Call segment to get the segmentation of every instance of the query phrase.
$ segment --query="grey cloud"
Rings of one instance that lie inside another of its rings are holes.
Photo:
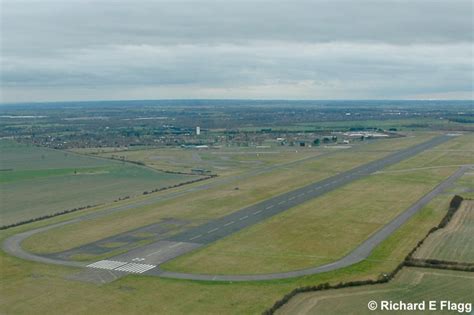
[[[391,0],[387,1],[173,1],[96,1],[74,0],[67,1],[3,0],[1,14],[1,77],[4,100],[53,99],[81,97],[108,99],[110,94],[123,98],[197,97],[326,98],[403,98],[419,95],[455,95],[472,97],[473,52],[472,1]]]
[[[52,50],[109,44],[151,44],[156,45],[189,43],[200,44],[240,43],[256,40],[298,41],[311,43],[337,41],[365,41],[403,44],[472,41],[472,1],[415,1],[401,0],[379,1],[339,1],[169,1],[30,1],[6,0],[3,5],[2,22],[4,48],[6,52],[14,51],[18,47],[26,49],[15,53],[26,53],[37,49]]]

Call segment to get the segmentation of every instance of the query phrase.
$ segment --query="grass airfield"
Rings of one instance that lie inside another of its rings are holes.
[[[191,221],[190,226],[201,224],[211,219],[225,215],[249,205],[253,204],[271,197],[328,177],[334,174],[354,167],[387,155],[396,150],[425,141],[433,136],[433,134],[424,134],[417,137],[410,137],[394,139],[372,143],[358,147],[348,155],[346,150],[338,151],[330,155],[308,160],[290,167],[281,166],[270,171],[259,175],[246,177],[202,191],[191,192],[177,198],[159,201],[154,204],[118,212],[96,219],[69,225],[38,234],[24,242],[24,247],[33,252],[45,254],[62,251],[131,230],[164,219],[171,218]],[[166,196],[166,192],[161,195]]]
[[[0,307],[5,313],[26,314],[36,313],[65,314],[102,313],[107,305],[107,312],[116,314],[153,313],[180,314],[184,313],[205,314],[220,314],[224,313],[245,314],[261,313],[283,295],[296,287],[327,282],[336,283],[342,281],[376,279],[380,274],[391,271],[426,233],[431,227],[436,225],[444,215],[452,193],[465,190],[465,185],[459,185],[456,191],[439,196],[378,247],[368,259],[356,265],[332,272],[295,279],[246,283],[221,283],[164,279],[144,276],[130,275],[111,283],[99,286],[94,284],[68,280],[68,276],[79,271],[74,268],[47,265],[24,261],[1,253],[0,260],[3,280],[0,286]],[[269,192],[276,194],[324,177],[387,154],[391,151],[426,140],[432,134],[424,134],[416,137],[377,142],[355,149],[352,155],[340,151],[327,158],[312,160],[286,168],[282,167],[258,178],[220,186],[216,189],[181,198],[177,201],[165,200],[152,205],[108,215],[83,224],[66,226],[36,236],[25,241],[24,247],[37,252],[46,253],[67,249],[170,217],[190,220],[197,224],[268,197]],[[413,199],[456,169],[454,165],[463,164],[470,161],[465,155],[450,156],[441,150],[445,157],[436,160],[435,168],[428,163],[417,160],[418,156],[405,166],[391,169],[394,173],[377,174],[355,183],[362,186],[341,188],[341,195],[318,198],[327,198],[325,218],[333,220],[335,228],[339,219],[347,219],[344,224],[359,221],[356,212],[364,210],[370,205],[386,206],[381,200],[385,198],[384,191],[395,186],[401,197],[407,194]],[[251,245],[253,252],[276,251],[265,243],[269,238],[281,248],[288,248],[299,243],[298,238],[317,229],[310,223],[299,232],[298,224],[312,218],[314,206],[303,205],[291,210],[302,214],[292,221],[282,213],[283,218],[274,218],[241,233],[260,233],[264,236]],[[361,207],[347,213],[352,216],[336,218],[331,209],[345,209],[348,204],[334,202],[350,192],[356,194],[357,200],[362,202]],[[1,239],[18,232],[84,215],[78,212],[0,232]],[[271,256],[270,268],[294,267],[301,263],[297,255]],[[290,231],[289,236],[276,234],[265,237],[265,226],[275,220],[281,220],[280,229]],[[395,214],[398,208],[392,207],[370,218],[374,228]],[[470,150],[464,137],[451,140],[460,151]],[[241,254],[243,268],[248,270],[260,268]],[[402,180],[398,171],[406,171],[414,168],[430,168],[423,170],[410,171],[406,180]],[[170,263],[170,268],[188,268],[179,259]],[[227,251],[233,251],[239,244],[234,240],[228,243]],[[107,206],[96,209],[85,210],[84,214],[94,212],[107,211]],[[334,230],[334,238],[345,230]],[[212,246],[221,246],[218,242],[203,250],[210,250]],[[302,264],[317,263],[313,259]],[[202,255],[201,250],[190,255]],[[242,237],[239,233],[228,238]],[[427,286],[435,282],[421,282]],[[395,197],[390,203],[399,203]],[[463,292],[470,288],[462,285]],[[118,204],[133,203],[129,200]],[[325,246],[323,239],[318,246]],[[165,195],[170,192],[163,192],[156,195]],[[309,247],[308,252],[316,249]],[[298,250],[307,250],[300,246]],[[377,212],[374,206],[373,215]]]

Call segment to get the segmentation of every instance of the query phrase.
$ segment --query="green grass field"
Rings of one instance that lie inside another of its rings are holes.
[[[112,157],[118,158],[123,156],[127,160],[142,162],[153,168],[165,170],[185,172],[190,172],[194,169],[203,169],[222,176],[237,174],[247,171],[267,166],[294,161],[319,155],[325,151],[323,148],[292,148],[279,146],[281,147],[249,148],[228,148],[192,149],[174,148],[133,150],[97,152],[100,156],[111,158]]]
[[[343,257],[363,241],[433,188],[437,184],[453,172],[454,168],[415,171],[409,174],[381,174],[368,177],[331,192],[216,242],[202,249],[180,257],[163,265],[163,269],[186,272],[200,273],[241,274],[282,272],[307,268],[331,262]]]
[[[434,259],[459,262],[474,263],[474,244],[472,240],[474,233],[474,202],[470,200],[464,202],[446,227],[435,232],[428,237],[420,248],[414,253],[414,258],[427,259]]]
[[[102,313],[107,305],[107,313],[122,314],[155,313],[176,314],[190,313],[197,314],[259,314],[295,287],[329,282],[334,284],[343,281],[375,279],[382,273],[390,273],[431,227],[437,225],[446,212],[452,193],[439,196],[373,251],[370,257],[359,264],[333,272],[294,279],[264,282],[242,283],[220,283],[164,279],[153,277],[130,275],[111,283],[99,286],[95,284],[66,279],[79,269],[35,263],[0,254],[0,269],[2,273],[2,283],[0,287],[0,311],[7,314],[67,314]],[[246,180],[238,184],[240,190],[234,191],[235,184],[224,185],[210,192],[189,193],[178,200],[166,201],[128,211],[108,215],[103,218],[55,229],[26,240],[23,246],[41,252],[51,252],[69,248],[150,223],[158,221],[162,218],[173,216],[191,219],[198,223],[234,210],[225,201],[231,194],[242,192],[232,202],[245,197],[244,204],[258,200],[259,196],[251,192],[263,185],[269,189],[284,191],[285,176],[294,176],[300,186],[306,180],[305,176],[327,176],[338,171],[384,155],[402,147],[426,140],[428,136],[398,139],[361,146],[356,154],[338,153],[334,156],[275,171],[260,180]],[[418,170],[409,176],[410,185],[444,176],[454,168],[442,167],[435,170]],[[44,225],[66,220],[83,214],[73,213],[63,216],[0,232],[0,241],[9,235]],[[388,178],[389,182],[375,183],[385,185],[396,183],[401,178],[399,173],[374,175],[373,178]],[[104,206],[97,209],[89,209],[85,213],[106,211],[108,207]],[[378,224],[384,214],[373,218],[374,224]],[[353,191],[359,196],[363,195],[365,188]],[[418,178],[411,178],[413,174],[422,175]],[[168,192],[156,194],[165,196]],[[134,202],[129,200],[119,204]]]
[[[335,284],[341,281],[363,280],[369,278],[376,279],[380,274],[391,271],[426,233],[431,227],[439,223],[447,208],[450,196],[439,196],[406,224],[376,249],[368,259],[356,265],[336,271],[302,278],[268,282],[236,283],[220,283],[164,279],[153,277],[131,275],[105,285],[99,285],[66,279],[79,269],[29,262],[9,256],[2,252],[0,256],[0,269],[2,273],[2,282],[0,286],[0,310],[6,314],[85,314],[102,313],[107,305],[107,312],[115,314],[137,314],[141,313],[180,314],[186,313],[201,314],[260,314],[277,300],[296,287],[329,282]],[[79,215],[75,213],[0,232],[0,242],[9,235],[44,225],[65,220]]]
[[[328,177],[336,173],[384,156],[395,150],[424,141],[433,135],[422,135],[418,137],[402,138],[372,143],[356,148],[349,154],[344,150],[319,159],[309,160],[297,165],[276,168],[270,172],[251,177],[246,177],[231,183],[225,183],[207,190],[188,193],[178,198],[161,201],[154,204],[109,215],[105,217],[66,226],[38,234],[24,242],[25,247],[32,251],[40,253],[50,253],[68,249],[123,232],[170,217],[181,219],[191,220],[196,224],[230,213],[246,206],[324,178]],[[239,190],[234,189],[239,186]]]
[[[138,195],[145,191],[168,186],[199,177],[195,176],[170,174],[151,170],[146,168],[102,159],[87,157],[71,153],[20,144],[9,141],[0,141],[0,185],[2,209],[0,213],[2,224],[8,224],[53,213],[78,207],[103,203],[109,203],[120,197]]]
[[[446,152],[450,153],[455,148],[463,153],[471,146],[471,135],[456,138],[443,146],[435,147],[428,160],[424,153],[390,167],[385,172],[381,172],[353,183],[287,211],[270,219],[195,251],[164,264],[163,269],[176,271],[201,273],[243,274],[280,272],[301,269],[328,263],[343,257],[364,240],[432,189],[440,182],[455,171],[460,164],[474,164],[474,155],[454,155],[446,158]]]
[[[469,272],[450,271],[418,268],[404,268],[390,283],[352,288],[348,288],[309,293],[303,293],[296,296],[287,304],[277,311],[278,315],[289,314],[381,314],[388,312],[395,314],[425,314],[429,311],[379,311],[369,311],[367,306],[369,301],[375,301],[379,303],[384,300],[397,302],[402,301],[406,302],[439,301],[446,300],[456,303],[472,303],[474,299],[474,274]],[[452,314],[458,312],[445,309],[444,311],[436,311],[435,314]]]

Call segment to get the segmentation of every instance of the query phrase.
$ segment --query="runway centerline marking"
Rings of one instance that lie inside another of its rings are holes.
[[[235,221],[231,221],[225,224],[224,225],[224,226],[228,226],[235,223]]]
[[[202,236],[202,234],[195,236],[189,239],[189,240],[193,240],[198,238]]]
[[[263,211],[261,210],[259,210],[255,212],[252,214],[256,215],[261,212]]]
[[[278,203],[279,205],[285,203],[287,201],[283,200],[285,201],[282,201]]]
[[[292,196],[294,197],[290,197],[289,200],[293,200],[297,197]]]
[[[238,220],[244,220],[248,218],[248,214],[247,216],[242,217]]]
[[[147,255],[145,256],[147,257],[157,254],[162,251],[161,249],[159,250],[154,252]]]
[[[220,228],[215,228],[207,232],[208,234],[214,232],[218,230]]]
[[[169,246],[169,248],[177,247],[178,246],[182,244],[181,242],[174,244]]]
[[[272,208],[273,207],[275,206],[273,205],[269,205],[271,206],[268,206],[264,209],[268,209],[267,210]]]

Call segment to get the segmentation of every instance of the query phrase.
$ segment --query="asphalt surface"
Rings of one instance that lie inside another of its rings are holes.
[[[184,254],[250,226],[323,194],[406,159],[449,140],[450,136],[442,135],[428,141],[394,153],[386,157],[355,168],[326,179],[278,196],[269,199],[265,201],[237,211],[229,215],[190,229],[159,242],[134,249],[127,253],[111,258],[115,261],[122,261],[130,263],[137,262],[144,265],[151,265],[155,266]],[[260,275],[205,275],[169,272],[160,270],[158,266],[147,271],[143,274],[172,278],[200,280],[246,281],[253,280],[267,280],[294,277],[323,272],[342,268],[358,262],[367,257],[375,246],[385,239],[422,207],[464,173],[466,167],[463,167],[415,204],[367,240],[347,256],[336,262],[323,266],[290,272]],[[91,214],[77,219],[18,234],[6,239],[3,245],[4,250],[10,254],[26,259],[40,262],[74,266],[86,266],[83,263],[45,257],[29,253],[21,248],[21,241],[32,235],[59,226],[89,219],[95,215]],[[129,208],[135,205],[126,205],[115,209]],[[146,200],[139,203],[140,205],[151,202],[151,200]]]
[[[316,267],[287,272],[267,274],[249,275],[221,275],[199,274],[184,273],[165,271],[156,268],[149,271],[145,274],[155,275],[167,278],[194,280],[217,281],[252,281],[271,280],[291,278],[322,273],[339,269],[353,265],[367,258],[376,246],[382,242],[431,201],[431,200],[451,186],[454,182],[464,174],[469,167],[463,166],[452,175],[398,216],[382,228],[375,233],[345,257],[332,263]]]
[[[214,220],[171,237],[165,240],[177,242],[189,242],[203,244],[208,244],[262,221],[289,209],[361,178],[389,166],[416,155],[425,150],[438,145],[450,139],[450,136],[439,136],[428,141],[394,153],[381,159],[366,164],[323,180],[292,191],[287,193],[282,194],[246,208],[239,210],[221,218]]]

